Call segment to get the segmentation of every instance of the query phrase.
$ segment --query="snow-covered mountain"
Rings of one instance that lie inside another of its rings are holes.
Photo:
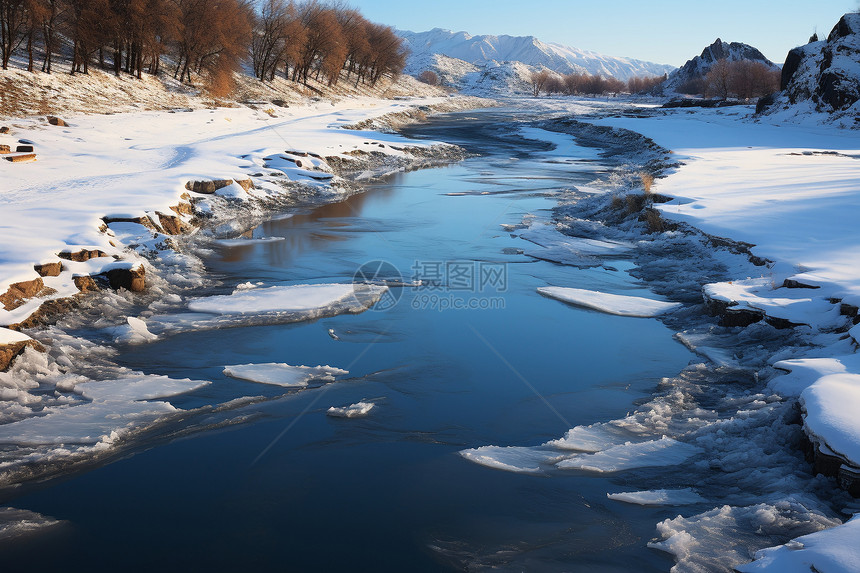
[[[397,31],[411,52],[406,65],[406,73],[416,75],[427,69],[438,71],[436,67],[439,55],[459,60],[480,68],[494,68],[503,63],[520,63],[533,68],[545,67],[560,73],[576,72],[594,74],[625,80],[635,76],[659,76],[674,70],[674,66],[627,58],[613,57],[552,43],[545,43],[532,36],[485,35],[473,36],[465,32],[453,32],[439,28],[426,32]]]
[[[715,42],[705,48],[701,54],[689,60],[681,67],[671,73],[663,86],[664,91],[676,91],[686,83],[703,78],[717,61],[723,59],[730,61],[750,60],[760,62],[773,69],[778,69],[778,66],[769,60],[757,49],[747,44],[736,42],[727,43],[718,38]]]

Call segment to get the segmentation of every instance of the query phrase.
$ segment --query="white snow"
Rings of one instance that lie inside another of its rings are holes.
[[[358,402],[345,407],[330,407],[326,413],[328,416],[345,418],[355,418],[367,416],[375,406],[375,404],[371,402]]]
[[[620,295],[567,287],[538,287],[537,291],[541,294],[564,302],[610,314],[632,317],[655,317],[680,307],[681,304],[625,295]]]
[[[349,371],[329,366],[294,366],[283,363],[256,363],[252,364],[231,365],[224,368],[224,374],[236,378],[259,383],[276,385],[288,387],[305,387],[311,380],[334,381],[336,376],[348,375]]]
[[[23,333],[5,328],[0,327],[0,345],[11,344],[19,342],[24,342],[31,339],[29,336]]]
[[[860,560],[860,516],[856,515],[845,523],[825,530],[799,537],[784,545],[756,551],[754,562],[735,567],[739,571],[745,573],[764,571],[783,573],[807,573],[814,571],[825,573],[849,573],[857,571]]]
[[[607,496],[610,499],[638,505],[681,505],[702,503],[708,501],[691,488],[669,490],[665,489],[631,492],[608,493]]]
[[[832,451],[856,467],[860,467],[860,423],[857,418],[860,411],[860,374],[840,373],[827,375],[818,379],[801,393],[800,402],[803,413],[805,431],[816,441],[823,443]]]

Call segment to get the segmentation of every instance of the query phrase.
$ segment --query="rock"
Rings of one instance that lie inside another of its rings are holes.
[[[49,124],[56,126],[65,127],[69,125],[63,120],[57,117],[53,116],[47,116],[47,120]]]
[[[7,126],[3,126],[1,127],[0,128],[0,134],[6,134],[10,133],[10,128]]]
[[[801,46],[789,51],[784,62],[781,73],[780,90],[782,91],[786,90],[791,81],[798,69],[805,55],[805,47]]]
[[[792,104],[810,99],[820,111],[833,112],[850,112],[856,102],[860,101],[860,68],[857,64],[860,59],[860,13],[849,13],[842,16],[825,41],[811,43],[791,50],[788,54],[783,68],[781,86]]]
[[[255,188],[252,180],[250,179],[247,179],[243,180],[236,180],[235,182],[239,185],[247,192]],[[297,164],[298,166],[298,161]]]
[[[309,156],[307,152],[292,150],[286,150],[285,153],[296,156],[301,157],[305,157]]]
[[[778,94],[774,93],[767,95],[759,98],[757,102],[756,107],[755,114],[758,115],[763,113],[775,103]]]
[[[11,153],[11,148],[9,145],[3,144],[1,145],[0,146],[0,154],[6,154]]]
[[[58,258],[79,262],[84,262],[93,258],[106,257],[109,255],[98,249],[88,250],[83,248],[82,250],[75,252],[64,251],[57,254]]]
[[[288,108],[289,106],[285,100],[279,99],[275,99],[271,100],[272,105],[273,104],[279,107]]]
[[[63,269],[63,266],[61,262],[53,262],[49,263],[38,264],[34,265],[34,269],[41,277],[52,276],[50,277],[59,276]]]
[[[5,293],[0,296],[0,302],[6,310],[11,310],[17,308],[23,304],[24,300],[35,296],[41,292],[45,287],[41,277],[30,281],[25,281],[11,284]]]
[[[677,91],[685,85],[703,78],[717,61],[724,59],[731,61],[748,60],[760,62],[772,69],[777,70],[778,66],[769,60],[757,49],[752,46],[743,43],[733,42],[729,43],[717,38],[714,43],[704,49],[702,53],[688,61],[680,68],[670,73],[667,79],[661,85],[666,91]]]
[[[846,303],[840,303],[840,315],[852,317],[857,317],[860,312],[860,308],[854,305]]]
[[[177,235],[186,233],[190,228],[183,220],[176,216],[157,213],[161,227],[165,233],[172,235]]]
[[[134,268],[126,269],[120,268],[107,271],[104,275],[107,279],[111,288],[117,290],[124,288],[133,292],[142,292],[145,288],[145,269],[141,266]]]
[[[227,179],[225,180],[212,180],[190,181],[185,184],[185,188],[190,191],[201,194],[212,194],[219,189],[233,184],[233,179]]]
[[[16,357],[23,353],[26,348],[32,348],[40,352],[45,352],[44,348],[41,344],[34,340],[29,340],[8,344],[0,345],[0,371],[4,371],[8,369]]]
[[[795,279],[790,279],[785,279],[782,286],[785,288],[800,289],[817,289],[821,287],[817,285],[806,284]]]
[[[162,232],[161,228],[148,216],[144,215],[139,217],[102,217],[102,219],[106,225],[119,222],[134,223],[139,224],[155,232]]]
[[[191,216],[194,214],[194,209],[192,204],[183,201],[174,206],[170,206],[169,208],[178,214],[182,215]]]
[[[14,163],[24,162],[35,161],[37,155],[31,152],[30,154],[8,155],[3,158],[8,161]]]
[[[73,281],[79,291],[83,293],[100,290],[95,280],[91,276],[85,275],[79,276],[73,276]]]

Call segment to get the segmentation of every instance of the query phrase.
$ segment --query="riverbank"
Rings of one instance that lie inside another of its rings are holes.
[[[0,162],[5,189],[0,199],[7,222],[0,231],[0,244],[7,245],[0,260],[0,313],[2,370],[25,348],[37,346],[17,331],[34,326],[45,316],[62,310],[77,293],[107,287],[143,291],[150,259],[203,226],[216,226],[216,211],[236,225],[221,232],[241,234],[241,220],[260,208],[345,196],[359,184],[390,172],[463,157],[453,146],[410,142],[393,135],[344,128],[370,119],[382,126],[391,121],[421,120],[426,114],[487,104],[475,98],[430,97],[408,100],[353,99],[286,108],[243,107],[91,116],[66,116],[58,126],[44,118],[19,119],[8,122],[0,143],[9,146],[13,158],[35,155],[35,161]]]
[[[853,217],[860,199],[860,147],[854,132],[813,125],[779,125],[754,117],[751,107],[722,110],[671,111],[650,109],[582,123],[565,119],[546,122],[545,128],[617,147],[642,136],[636,147],[648,151],[616,174],[608,195],[559,205],[554,222],[557,229],[574,237],[574,245],[549,249],[560,262],[575,260],[576,240],[636,241],[634,274],[658,294],[686,304],[682,310],[667,313],[660,318],[678,332],[677,338],[705,360],[666,381],[656,395],[628,418],[570,430],[564,437],[517,455],[504,449],[480,448],[465,454],[490,465],[506,461],[514,468],[538,467],[544,463],[593,471],[648,452],[670,464],[691,459],[699,478],[634,492],[609,492],[611,499],[642,505],[695,505],[688,512],[657,524],[660,535],[650,546],[673,554],[680,570],[693,567],[757,570],[802,563],[825,569],[828,562],[856,563],[860,557],[843,540],[855,523],[839,525],[857,511],[856,503],[837,491],[840,486],[857,496],[860,471],[860,378],[857,359],[860,238]],[[582,293],[562,287],[556,294],[583,306],[598,298],[602,310],[621,304],[600,293]],[[809,549],[798,551],[806,537],[789,549],[756,550],[825,528],[808,539]],[[742,532],[766,528],[771,542]]]

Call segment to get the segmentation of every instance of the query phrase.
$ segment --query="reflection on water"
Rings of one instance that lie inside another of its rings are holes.
[[[425,291],[402,286],[398,304],[388,310],[332,317],[304,323],[186,332],[146,345],[124,348],[119,358],[128,367],[180,377],[211,380],[213,384],[174,403],[183,408],[248,396],[276,397],[238,410],[245,423],[166,444],[15,500],[16,505],[72,522],[71,527],[0,550],[3,565],[58,566],[85,547],[101,548],[87,561],[90,571],[160,568],[168,558],[172,568],[407,571],[470,570],[590,571],[667,570],[670,560],[644,547],[666,509],[633,507],[607,501],[606,491],[618,491],[625,478],[573,475],[544,479],[490,470],[462,459],[458,450],[490,444],[536,444],[558,437],[571,426],[618,417],[652,391],[662,376],[677,372],[691,356],[659,322],[605,315],[564,305],[536,294],[536,288],[550,284],[636,293],[641,289],[625,271],[625,261],[584,271],[522,256],[523,241],[499,227],[520,222],[525,214],[549,215],[555,193],[594,181],[595,169],[582,170],[539,156],[550,146],[514,136],[510,122],[522,119],[494,109],[410,127],[410,135],[452,141],[484,155],[448,167],[396,175],[342,201],[262,223],[251,237],[285,237],[281,241],[222,248],[205,265],[228,286],[250,281],[270,284],[349,280],[365,261],[388,260],[408,280],[420,265],[487,262],[505,266],[505,285],[491,294],[504,303],[493,310],[443,310],[420,304]],[[280,397],[277,389],[224,376],[224,365],[266,362],[333,366],[351,371],[345,381]],[[367,418],[349,420],[326,417],[325,409],[365,400],[377,405]],[[472,300],[488,293],[447,288],[435,294]]]

